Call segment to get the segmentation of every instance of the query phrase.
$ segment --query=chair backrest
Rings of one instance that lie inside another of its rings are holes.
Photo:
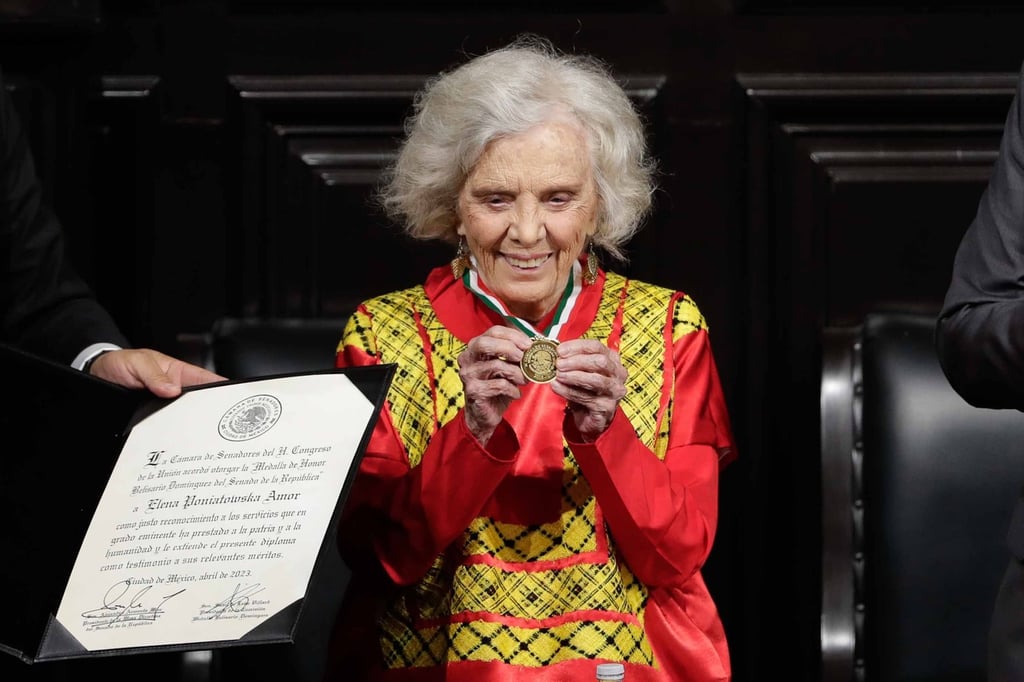
[[[823,680],[984,681],[987,629],[999,581],[1010,555],[1004,542],[1008,523],[1024,477],[1024,416],[1013,410],[988,410],[971,407],[951,389],[938,363],[934,343],[934,318],[920,314],[869,314],[860,328],[827,330],[824,341],[821,403],[822,473],[822,597],[821,636]]]
[[[335,351],[341,339],[345,320],[330,318],[222,318],[215,322],[206,340],[204,364],[226,377],[236,379],[334,368]]]

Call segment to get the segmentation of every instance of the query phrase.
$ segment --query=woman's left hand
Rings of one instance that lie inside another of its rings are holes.
[[[566,399],[578,430],[585,441],[591,442],[601,435],[612,421],[619,402],[626,392],[625,382],[628,376],[618,353],[596,340],[575,339],[560,343],[558,348],[557,375],[550,387],[556,394]]]

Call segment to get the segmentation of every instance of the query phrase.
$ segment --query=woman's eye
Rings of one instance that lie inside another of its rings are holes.
[[[555,194],[548,198],[549,203],[556,205],[562,205],[566,204],[570,201],[571,197],[566,194]]]

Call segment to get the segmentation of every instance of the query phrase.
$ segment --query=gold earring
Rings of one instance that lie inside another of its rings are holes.
[[[588,249],[586,258],[586,262],[582,277],[584,284],[591,285],[595,283],[597,279],[599,265],[592,240],[588,245]]]
[[[460,237],[455,258],[450,263],[453,276],[457,280],[461,279],[466,270],[470,267],[470,262],[465,239]]]

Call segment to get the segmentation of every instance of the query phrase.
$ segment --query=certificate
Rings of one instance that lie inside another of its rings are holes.
[[[189,391],[138,421],[128,432],[75,559],[55,617],[66,641],[69,637],[87,652],[174,645],[234,642],[303,599],[326,534],[336,519],[346,482],[350,482],[379,407],[340,371],[212,385]]]

